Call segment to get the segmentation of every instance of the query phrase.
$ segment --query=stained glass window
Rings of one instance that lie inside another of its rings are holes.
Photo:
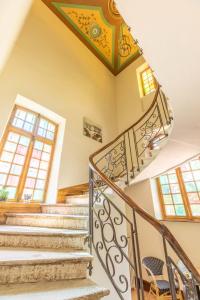
[[[156,82],[152,72],[151,68],[148,68],[141,73],[142,84],[144,96],[148,95],[149,94],[154,91],[155,91],[156,87]]]
[[[161,176],[157,180],[160,192],[160,196],[163,209],[163,214],[165,218],[183,218],[192,219],[200,217],[200,157],[196,157],[186,162],[179,167]]]
[[[43,201],[45,196],[45,192],[47,189],[48,178],[51,165],[53,149],[55,142],[57,125],[51,121],[36,113],[17,106],[14,109],[12,116],[3,139],[3,144],[0,156],[0,189],[3,188],[7,190],[9,199],[19,200],[27,199],[35,201]]]

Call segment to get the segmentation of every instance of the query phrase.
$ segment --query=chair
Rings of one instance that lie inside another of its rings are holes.
[[[144,257],[142,261],[142,263],[147,272],[147,273],[152,279],[150,284],[150,288],[148,298],[149,300],[151,295],[155,297],[156,300],[162,300],[160,299],[167,300],[171,300],[172,299],[170,291],[170,286],[169,281],[165,280],[163,275],[163,271],[164,263],[161,259],[153,257]],[[181,290],[179,286],[178,279],[177,280],[176,275],[175,273],[176,283],[176,294],[177,300],[181,300],[183,299]]]

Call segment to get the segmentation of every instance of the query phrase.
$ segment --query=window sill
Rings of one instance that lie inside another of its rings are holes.
[[[161,219],[158,221],[163,222],[179,222],[194,223],[200,223],[200,218],[198,219]]]

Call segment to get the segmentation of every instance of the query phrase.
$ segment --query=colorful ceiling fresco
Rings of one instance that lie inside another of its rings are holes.
[[[135,42],[129,30],[129,28],[119,13],[113,0],[42,0],[77,36],[109,69],[115,76],[120,72],[137,58],[140,56],[139,48]]]

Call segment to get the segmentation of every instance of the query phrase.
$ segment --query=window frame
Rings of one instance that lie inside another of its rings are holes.
[[[179,188],[180,188],[180,194],[182,195],[183,203],[185,210],[186,214],[185,216],[181,216],[173,215],[171,216],[166,214],[164,199],[161,186],[160,177],[160,176],[156,178],[156,182],[158,194],[159,202],[161,210],[162,218],[162,220],[167,221],[188,221],[192,222],[193,221],[200,222],[200,216],[193,216],[192,213],[189,200],[185,186],[182,174],[181,166],[174,169],[177,176]],[[200,157],[197,158],[200,160]]]
[[[25,187],[25,184],[28,173],[29,165],[31,160],[34,147],[34,143],[36,140],[41,142],[52,146],[47,173],[45,181],[44,192],[42,200],[35,200],[33,199],[29,201],[32,203],[45,203],[49,184],[49,179],[52,167],[53,160],[55,149],[57,138],[58,128],[58,124],[43,115],[32,110],[17,104],[15,104],[12,111],[8,122],[0,142],[0,156],[1,156],[8,138],[9,133],[12,132],[30,138],[30,142],[28,147],[24,165],[22,169],[22,173],[19,176],[19,182],[16,188],[16,195],[15,199],[8,199],[7,202],[22,202],[26,201],[22,199],[23,191]],[[36,118],[32,133],[23,129],[18,128],[11,124],[14,120],[17,109],[27,112],[34,114]],[[39,123],[42,118],[49,122],[55,126],[54,138],[51,140],[38,135],[37,131],[39,127]]]
[[[154,92],[155,92],[157,86],[157,82],[155,78],[152,70],[150,66],[147,66],[147,67],[143,69],[140,73],[140,77],[141,85],[142,89],[143,97],[147,96]],[[152,75],[153,79],[153,84],[154,82],[155,89],[150,91],[147,95],[145,92],[144,83],[143,77],[143,73],[147,71],[147,70],[151,70]]]

